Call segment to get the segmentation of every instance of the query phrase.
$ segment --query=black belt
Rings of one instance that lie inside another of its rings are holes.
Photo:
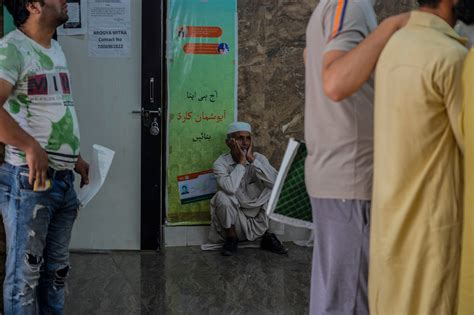
[[[48,178],[58,180],[64,180],[66,177],[71,175],[73,171],[69,170],[57,170],[50,168],[48,168],[47,175]]]

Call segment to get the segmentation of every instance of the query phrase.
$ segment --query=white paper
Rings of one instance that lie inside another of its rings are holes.
[[[131,29],[128,27],[123,27],[119,28],[90,28],[88,37],[89,43],[89,57],[105,57],[126,58],[130,57],[131,49],[131,42],[130,35]]]
[[[95,57],[126,58],[130,57],[131,51],[131,18],[130,11],[131,9],[130,0],[116,0],[112,1],[94,0],[89,0],[88,10],[89,32],[88,30],[89,50],[89,57]]]
[[[89,177],[89,184],[78,190],[77,195],[82,207],[83,207],[92,200],[92,199],[98,192],[104,183],[112,163],[115,152],[107,148],[100,145],[94,144],[92,158],[90,162]]]
[[[89,24],[90,27],[117,27],[130,26],[131,18],[131,4],[130,0],[116,0],[112,1],[94,0],[89,0],[88,10]]]
[[[68,2],[68,12],[69,20],[64,24],[57,29],[57,33],[62,36],[69,35],[83,35],[87,34],[87,0],[76,0],[76,2]]]
[[[81,18],[80,11],[80,3],[68,3],[67,5],[68,9],[68,13],[69,19],[66,24],[76,24],[81,22],[80,16]]]

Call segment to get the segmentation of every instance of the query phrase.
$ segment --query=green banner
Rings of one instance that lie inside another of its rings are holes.
[[[228,150],[225,143],[227,125],[233,121],[236,113],[237,37],[237,4],[236,0],[168,0],[167,51],[168,79],[168,172],[167,180],[168,198],[167,221],[168,225],[185,225],[208,224],[210,220],[209,201],[216,189],[215,180],[210,170],[217,157]]]

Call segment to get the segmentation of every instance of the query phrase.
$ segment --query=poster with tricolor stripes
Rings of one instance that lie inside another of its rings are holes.
[[[167,39],[168,91],[168,128],[167,225],[182,225],[205,224],[210,222],[209,200],[215,190],[213,176],[208,171],[217,157],[228,150],[225,144],[227,125],[234,120],[236,112],[237,80],[237,0],[168,0]],[[202,174],[197,178],[191,178],[190,174]]]

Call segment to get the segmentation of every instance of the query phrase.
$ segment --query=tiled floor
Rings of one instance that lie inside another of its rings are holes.
[[[72,253],[71,258],[72,270],[70,275],[66,303],[66,314],[231,314],[307,314],[309,291],[312,248],[308,248],[287,244],[290,248],[289,257],[281,256],[257,249],[240,249],[237,255],[232,257],[223,257],[217,252],[202,252],[199,247],[185,247],[167,248],[160,253],[148,252],[121,252],[86,254],[82,253]]]

